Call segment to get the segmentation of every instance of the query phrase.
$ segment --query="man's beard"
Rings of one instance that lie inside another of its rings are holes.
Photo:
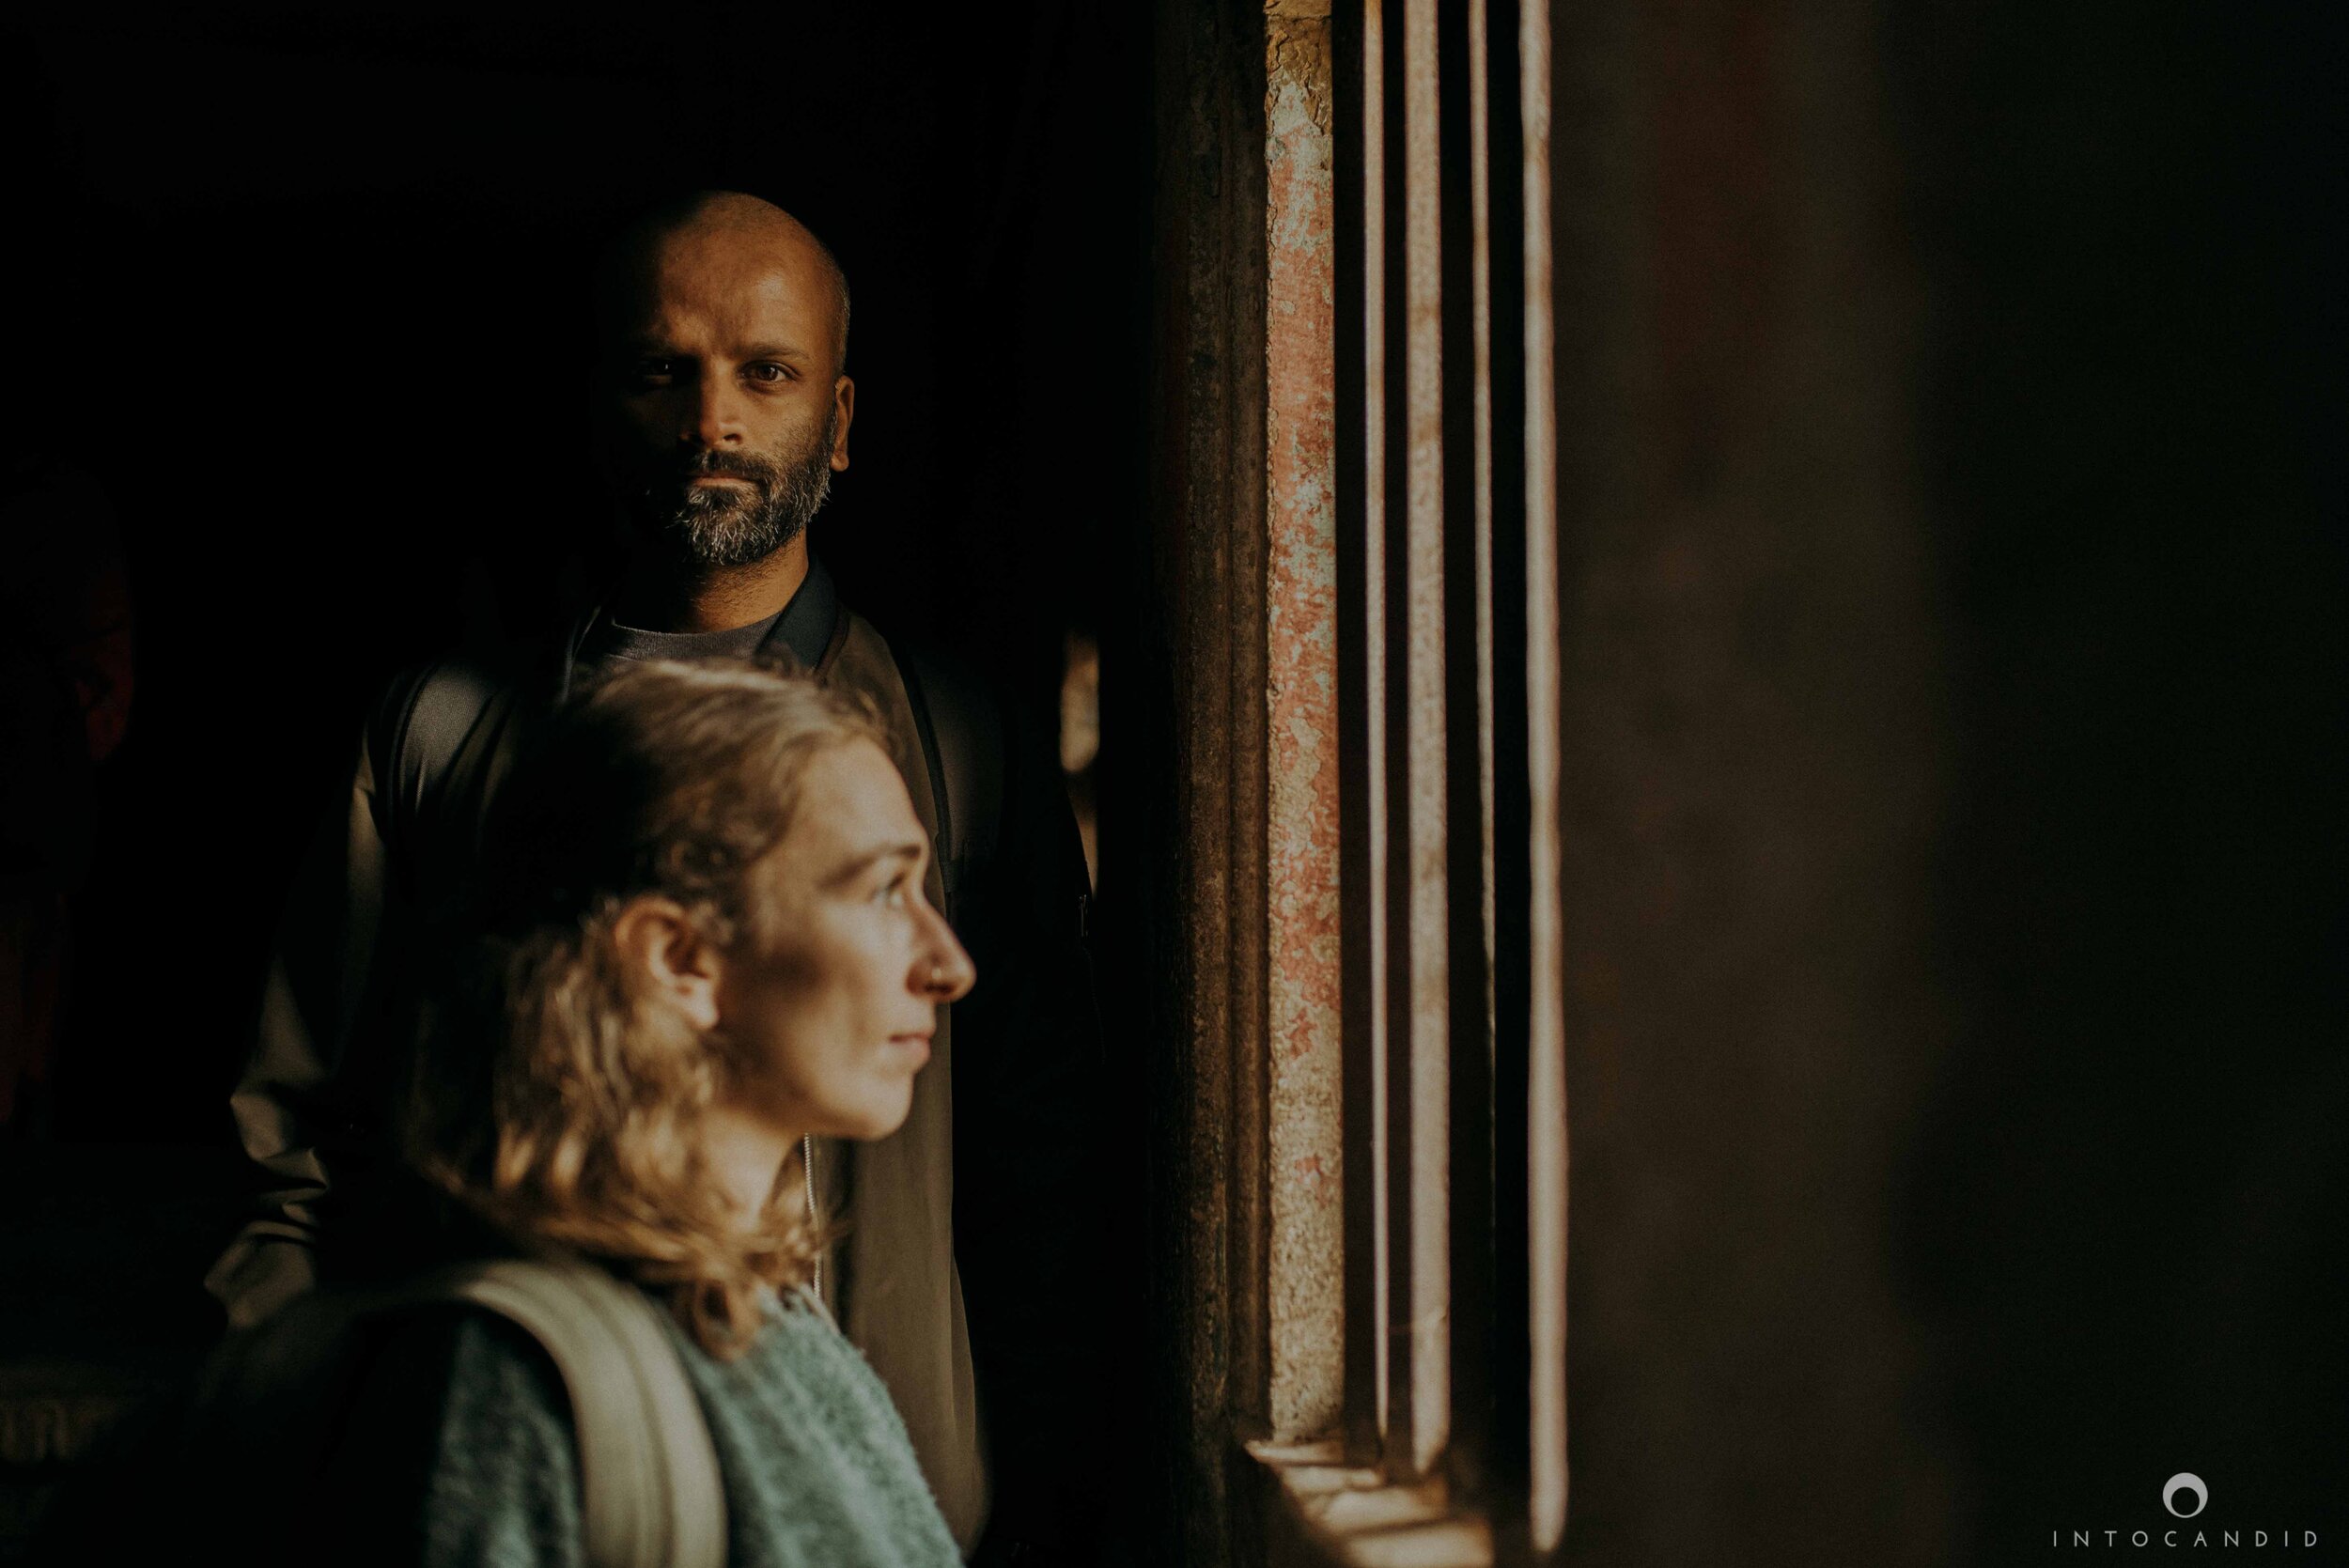
[[[752,452],[708,448],[680,462],[662,480],[640,491],[641,513],[651,531],[692,565],[708,567],[739,567],[763,560],[797,539],[828,498],[838,411],[834,404],[817,440],[793,459]],[[695,486],[692,479],[712,474],[742,479],[746,486]]]

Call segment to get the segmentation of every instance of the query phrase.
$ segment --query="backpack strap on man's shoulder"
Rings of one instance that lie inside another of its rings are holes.
[[[903,680],[931,772],[932,796],[939,803],[939,840],[949,893],[957,893],[963,873],[995,854],[1002,817],[1004,772],[1001,708],[984,683],[959,665],[892,639],[888,644]]]
[[[509,742],[508,729],[557,705],[568,691],[580,642],[593,624],[592,616],[574,624],[561,642],[520,642],[447,656],[410,670],[392,680],[368,721],[367,744],[377,796],[377,821],[388,841],[434,842],[444,807],[454,807],[476,818],[485,800],[484,782]],[[459,839],[470,843],[480,822],[464,817]]]
[[[459,752],[487,716],[505,681],[478,663],[461,659],[442,659],[402,675],[396,679],[369,722],[368,742],[381,806],[389,813],[386,827],[404,831],[427,815],[428,804]]]
[[[589,1264],[504,1260],[470,1266],[437,1281],[430,1294],[479,1306],[518,1324],[548,1350],[569,1395],[580,1453],[586,1560],[590,1568],[723,1568],[726,1548],[725,1503],[717,1460],[702,1408],[655,1306],[642,1292]]]

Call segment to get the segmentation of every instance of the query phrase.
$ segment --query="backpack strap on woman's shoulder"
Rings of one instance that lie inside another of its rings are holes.
[[[440,1278],[429,1294],[479,1306],[517,1324],[547,1349],[569,1395],[580,1451],[586,1560],[590,1568],[723,1568],[726,1538],[725,1502],[717,1460],[700,1404],[656,1305],[635,1287],[587,1263],[502,1260],[470,1266]]]

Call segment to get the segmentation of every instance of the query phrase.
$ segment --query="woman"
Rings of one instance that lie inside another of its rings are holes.
[[[732,1563],[949,1565],[960,1560],[883,1388],[832,1325],[814,1291],[821,1239],[805,1202],[799,1151],[810,1137],[879,1139],[902,1123],[941,1006],[972,985],[972,963],[923,891],[928,846],[876,722],[810,682],[737,667],[649,663],[627,668],[561,712],[504,789],[483,864],[483,984],[433,1030],[410,1121],[411,1161],[425,1180],[507,1249],[587,1256],[655,1296],[707,1418],[725,1494]],[[417,1317],[375,1362],[350,1420],[366,1457],[334,1467],[350,1555],[439,1563],[572,1564],[583,1560],[580,1475],[562,1383],[534,1340],[489,1312],[451,1310]]]

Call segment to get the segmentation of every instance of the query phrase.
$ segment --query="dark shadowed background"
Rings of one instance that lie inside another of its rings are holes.
[[[2211,1529],[2315,1529],[2322,1553],[2348,1550],[2349,1324],[2349,943],[2341,807],[2349,793],[2349,546],[2342,488],[2341,13],[2324,6],[1598,2],[1555,8],[1562,539],[1565,585],[1572,1558],[1595,1563],[2024,1561],[2083,1530],[2161,1531],[2166,1478],[2200,1474]]]

